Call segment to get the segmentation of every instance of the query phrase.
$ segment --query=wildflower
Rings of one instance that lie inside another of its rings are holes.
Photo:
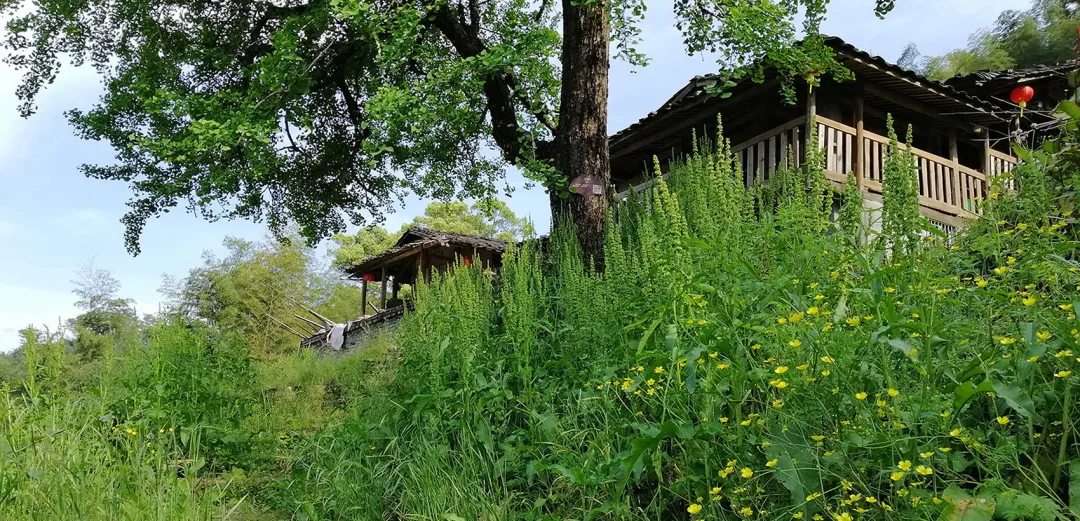
[[[944,501],[941,499],[937,497],[932,497],[934,498],[931,498],[932,502],[936,505],[939,505],[943,503]]]
[[[806,501],[809,502],[821,497],[823,494],[820,492],[816,492],[811,494],[806,497]]]
[[[897,466],[899,468],[904,471],[907,471],[911,469],[912,464],[913,463],[908,460],[904,460],[900,462],[899,462]]]
[[[795,367],[797,368],[795,369],[802,371],[804,371],[808,369],[809,368],[809,364],[803,364]]]
[[[769,461],[764,465],[769,468],[775,467],[778,463],[778,459],[774,459]]]
[[[845,512],[835,516],[836,520],[837,521],[853,521],[852,517],[849,513]]]
[[[747,426],[751,425],[752,421],[748,419],[741,422],[740,423],[741,426]]]
[[[1001,266],[994,269],[993,272],[999,275],[1003,275],[1009,272],[1010,268],[1006,266]]]
[[[785,317],[782,317],[778,319],[777,318],[777,322],[782,325],[787,323],[788,321],[789,320]]]
[[[812,435],[811,438],[812,440],[817,441],[822,441],[825,437],[826,436],[818,435]]]
[[[813,306],[808,309],[806,313],[812,316],[816,315],[820,313],[820,309],[816,306]]]
[[[1051,339],[1052,335],[1047,331],[1040,331],[1036,333],[1036,338],[1041,341],[1046,341]]]
[[[791,323],[799,323],[804,318],[804,314],[801,312],[796,312],[789,317],[788,321]]]
[[[947,410],[946,410],[939,414],[940,417],[946,418],[950,416],[951,414],[951,412]]]
[[[719,419],[721,423],[727,423],[730,421],[729,417],[723,417]]]
[[[1072,373],[1072,371],[1064,370],[1063,370],[1054,374],[1055,377],[1061,378],[1065,378],[1069,377]]]
[[[650,396],[655,395],[656,391],[654,388],[651,388],[647,390],[647,394]],[[640,390],[636,392],[640,393]]]
[[[777,399],[772,402],[772,406],[777,409],[782,408],[784,404],[784,400]]]
[[[897,390],[891,388],[887,390],[887,394],[891,397],[898,397],[901,393]]]
[[[887,293],[894,293],[896,292],[896,288],[894,287],[887,287],[883,290]]]
[[[950,435],[954,437],[960,436],[961,432],[962,434],[962,429],[958,428],[957,428],[950,431]]]
[[[1073,307],[1074,306],[1070,303],[1066,304],[1062,304],[1058,306],[1061,310],[1066,311],[1070,311]]]
[[[800,520],[804,517],[804,513],[802,511],[795,513],[792,517],[793,519]]]
[[[1028,228],[1028,224],[1024,223],[1018,223],[1015,228],[1022,231],[1027,229]]]
[[[776,388],[781,390],[787,388],[789,384],[785,380],[781,379],[777,379],[769,382],[770,385]]]
[[[864,400],[868,397],[867,393],[863,392],[858,392],[860,393],[856,393],[855,397],[859,400]]]
[[[753,476],[753,472],[752,469],[748,468],[743,468],[740,472],[741,477],[745,479],[749,479]]]
[[[820,375],[821,374],[824,377],[828,377],[831,373],[831,371],[826,369],[826,370],[821,371]]]
[[[748,507],[742,507],[744,508],[740,509],[740,514],[744,516],[744,517],[748,517],[752,516],[754,512],[752,508]]]
[[[975,279],[975,283],[978,287],[983,288],[985,288],[988,284],[989,283],[985,280],[980,277]]]
[[[1010,337],[998,337],[998,340],[1000,344],[1005,345],[1010,345],[1015,343],[1017,339]]]
[[[1030,357],[1027,361],[1030,363],[1035,363],[1039,360],[1039,356],[1038,355]]]
[[[798,339],[793,339],[789,341],[789,345],[794,348],[797,348],[801,346],[801,341]]]
[[[825,299],[824,295],[817,294],[814,298],[815,301],[820,301]]]
[[[820,358],[820,359],[823,363],[830,364],[835,363],[835,359],[830,356],[827,355]]]
[[[726,363],[719,363],[718,365],[717,363],[717,368],[722,370],[725,369],[730,368],[730,364]]]
[[[1015,257],[1011,256],[1008,257],[1007,258],[1007,264],[1010,265],[1014,265],[1017,261],[1017,260]]]
[[[702,326],[703,326],[707,324],[707,321],[702,319],[703,320],[698,320],[697,325]]]
[[[1008,424],[1010,421],[1009,417],[1003,416],[998,416],[996,420],[998,424],[1003,426]]]
[[[713,352],[709,354],[709,358],[716,359],[718,356],[718,352]]]
[[[928,451],[930,452],[923,452],[919,454],[921,458],[928,458],[932,457],[935,453],[932,451]]]
[[[934,472],[932,468],[923,465],[919,465],[915,470],[919,474],[926,476],[932,475]]]
[[[902,480],[905,474],[902,472],[896,471],[898,472],[895,472],[891,473],[890,478],[891,480],[896,481]]]
[[[662,374],[664,371],[664,367],[662,366],[658,366],[654,369],[654,373],[658,374]]]
[[[1033,296],[1029,296],[1029,297],[1023,299],[1022,301],[1023,305],[1028,307],[1032,306],[1036,303],[1037,299]]]
[[[871,321],[874,319],[874,315],[865,315],[867,316],[863,316],[863,320],[866,321]]]
[[[953,449],[946,447],[941,447],[943,448],[939,448],[938,450],[943,453],[947,453],[951,451]]]
[[[846,323],[850,326],[854,327],[859,325],[861,321],[860,317],[856,316],[854,316],[846,319]]]
[[[831,322],[827,322],[824,327],[823,325],[822,331],[825,332],[830,331],[833,327],[833,323]]]
[[[785,366],[779,366],[773,370],[777,374],[783,374],[787,372],[789,367]]]
[[[692,515],[698,514],[702,509],[702,505],[701,505],[697,503],[692,503],[694,504],[690,504],[687,508],[687,512],[691,514]]]
[[[1055,355],[1056,358],[1065,358],[1071,356],[1073,354],[1072,350],[1067,349],[1057,352]]]
[[[888,403],[884,400],[880,399],[876,401],[876,405],[879,407],[885,407],[887,404]]]
[[[751,346],[752,351],[753,350],[758,350],[762,348],[761,344],[755,344]]]
[[[717,495],[721,493],[722,489],[722,487],[713,487],[710,491],[710,495]]]
[[[870,503],[872,504],[877,502],[877,500],[876,498],[871,496],[867,496],[864,500],[866,501],[864,502]]]

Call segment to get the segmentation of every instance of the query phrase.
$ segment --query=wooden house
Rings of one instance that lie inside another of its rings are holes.
[[[718,79],[711,75],[695,77],[655,111],[610,138],[612,180],[620,193],[645,181],[654,155],[665,169],[668,161],[691,150],[692,129],[700,136],[715,136],[717,115],[722,115],[724,136],[729,139],[742,166],[747,186],[766,182],[788,159],[789,149],[796,167],[805,160],[805,146],[810,118],[815,122],[819,147],[825,150],[825,175],[838,185],[844,184],[848,172],[854,172],[869,209],[880,207],[884,153],[887,147],[886,116],[891,114],[902,142],[908,125],[913,126],[913,153],[917,159],[920,201],[923,213],[938,226],[947,230],[960,227],[979,212],[979,202],[988,196],[990,178],[1010,170],[1018,163],[1009,146],[1010,128],[1016,118],[1016,109],[998,98],[1029,78],[1023,74],[985,73],[981,79],[959,77],[950,82],[933,81],[860,50],[838,38],[828,37],[825,42],[835,51],[837,60],[854,73],[854,81],[838,82],[828,78],[812,90],[803,87],[794,104],[784,101],[775,74],[761,83],[745,80],[731,87],[727,99],[706,92]],[[1039,82],[1062,82],[1066,68],[1056,68],[1039,76]],[[1046,92],[1037,91],[1032,104],[1052,106]]]
[[[329,324],[319,332],[302,340],[301,347],[328,347],[335,350],[352,348],[371,332],[392,324],[402,317],[408,303],[399,297],[399,291],[403,286],[415,284],[419,276],[428,281],[433,271],[444,272],[457,263],[477,264],[496,270],[501,266],[502,255],[509,244],[505,241],[479,236],[432,230],[422,227],[412,227],[404,232],[394,246],[344,270],[346,277],[359,282],[363,290],[360,317],[345,324]],[[369,298],[370,290],[377,289],[373,298]]]

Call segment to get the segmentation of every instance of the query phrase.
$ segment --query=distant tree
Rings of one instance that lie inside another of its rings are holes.
[[[535,235],[535,228],[527,217],[518,217],[503,200],[485,199],[470,205],[463,202],[432,202],[426,208],[424,214],[416,216],[410,223],[405,223],[397,233],[391,233],[378,226],[364,227],[354,234],[338,234],[332,237],[337,246],[331,250],[332,265],[338,268],[356,264],[389,248],[398,240],[403,232],[412,226],[423,226],[435,230],[497,238],[509,241],[519,240]]]
[[[1070,0],[1035,0],[1031,8],[1025,11],[1008,10],[1001,13],[992,27],[978,31],[970,37],[967,47],[950,51],[940,56],[920,57],[914,44],[909,44],[898,61],[901,66],[921,73],[933,79],[940,80],[981,70],[1001,70],[1011,68],[1028,68],[1038,65],[1058,63],[1075,58],[1078,46],[1077,29],[1080,24],[1080,3]]]
[[[109,271],[95,267],[93,259],[88,259],[76,270],[76,278],[71,282],[74,286],[73,293],[78,297],[74,305],[85,312],[70,321],[68,326],[75,334],[74,346],[75,352],[85,361],[96,360],[119,344],[127,346],[135,344],[138,339],[138,324],[133,300],[119,297],[120,283]]]

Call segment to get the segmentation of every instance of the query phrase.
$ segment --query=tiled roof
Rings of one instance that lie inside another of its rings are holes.
[[[395,245],[383,252],[368,258],[352,266],[345,268],[346,272],[355,276],[365,273],[401,252],[426,246],[439,245],[461,245],[500,253],[504,252],[508,242],[497,239],[474,235],[464,234],[434,230],[420,226],[414,226],[404,232]]]
[[[990,70],[981,70],[968,74],[955,76],[944,81],[944,83],[958,89],[978,93],[984,89],[994,89],[1003,86],[1033,81],[1052,76],[1058,76],[1080,68],[1076,60],[1047,65],[1041,65],[1024,69]]]

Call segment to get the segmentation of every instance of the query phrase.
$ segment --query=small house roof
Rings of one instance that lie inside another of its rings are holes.
[[[967,74],[955,76],[944,81],[944,83],[957,89],[962,90],[985,97],[989,97],[1000,94],[1004,91],[1019,84],[1029,83],[1056,77],[1062,77],[1069,72],[1080,68],[1080,64],[1075,60],[1068,61],[1019,69],[993,70],[980,70]]]
[[[354,265],[345,268],[345,272],[352,277],[361,277],[366,273],[370,273],[383,266],[409,256],[422,248],[435,245],[446,246],[461,246],[470,247],[477,250],[484,250],[501,253],[506,250],[508,243],[502,240],[475,235],[465,234],[435,230],[420,226],[413,226],[404,232],[395,245],[383,252],[368,258]]]

